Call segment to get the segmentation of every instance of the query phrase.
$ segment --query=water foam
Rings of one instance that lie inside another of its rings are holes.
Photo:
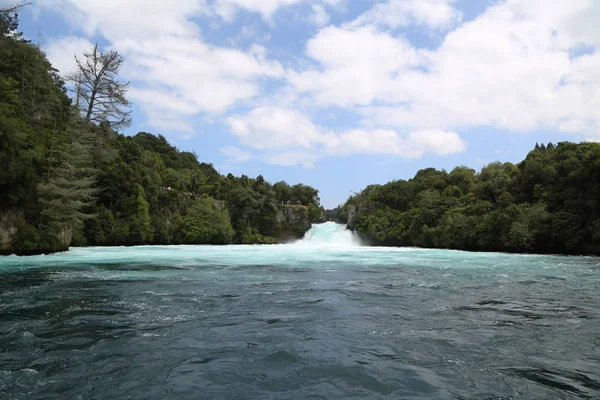
[[[337,224],[333,222],[327,222],[320,224],[313,224],[310,230],[306,233],[304,238],[300,241],[295,243],[298,245],[314,247],[339,247],[339,248],[360,246],[360,239],[351,231],[346,229],[346,225],[342,224]]]

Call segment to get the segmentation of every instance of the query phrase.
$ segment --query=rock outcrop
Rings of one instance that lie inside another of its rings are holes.
[[[304,235],[312,226],[309,215],[309,211],[306,206],[292,205],[279,205],[277,216],[279,227],[278,238],[283,242],[291,241],[302,238]]]
[[[223,211],[226,207],[226,205],[225,201],[221,200],[219,200],[213,199],[216,207],[219,211]]]
[[[11,210],[0,213],[0,254],[9,254],[13,252],[14,240],[18,232],[20,226],[24,225],[24,218],[22,212]]]
[[[72,241],[73,235],[73,229],[69,226],[65,226],[54,238],[42,237],[43,233],[26,222],[24,214],[21,210],[12,209],[6,211],[0,212],[0,255],[7,255],[11,254],[24,255],[46,254],[64,251],[68,251]]]
[[[62,229],[57,236],[57,248],[52,250],[53,252],[68,251],[72,241],[73,237],[73,228],[69,226]]]
[[[349,209],[348,210],[347,229],[354,231],[355,229],[356,210],[356,206],[351,206],[347,208]]]

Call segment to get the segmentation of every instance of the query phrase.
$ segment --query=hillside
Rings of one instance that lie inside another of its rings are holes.
[[[2,13],[0,40],[0,208],[0,254],[31,254],[67,250],[69,246],[167,244],[278,243],[281,233],[287,239],[301,236],[322,214],[317,189],[301,184],[291,186],[284,182],[271,184],[262,177],[220,175],[211,164],[199,162],[195,154],[176,149],[162,136],[144,132],[131,137],[120,134],[107,123],[86,121],[68,96],[65,83],[40,49],[15,32],[19,21],[14,13]],[[300,221],[292,223],[281,216],[290,214],[280,210],[291,205],[303,206],[306,211]]]
[[[518,164],[494,162],[484,167],[479,173],[467,167],[457,167],[449,172],[429,168],[419,171],[412,179],[395,181],[382,185],[371,185],[355,196],[351,197],[336,213],[336,219],[346,222],[371,244],[390,246],[410,246],[467,250],[578,254],[600,254],[600,143],[562,143],[537,146]]]

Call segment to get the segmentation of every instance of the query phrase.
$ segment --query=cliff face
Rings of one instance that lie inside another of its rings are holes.
[[[278,208],[277,220],[278,218],[279,227],[278,238],[283,242],[289,241],[302,238],[307,231],[311,228],[311,223],[309,215],[309,211],[306,206],[288,205],[281,205]]]
[[[356,210],[356,206],[350,206],[348,209],[347,228],[348,229],[354,231],[355,227]]]
[[[356,206],[348,206],[347,222],[346,226],[348,230],[356,231],[356,218],[357,214],[362,215],[368,214],[376,211],[376,209],[372,203],[368,203],[364,204],[360,204]]]
[[[23,255],[46,254],[56,252],[67,251],[71,243],[73,235],[73,231],[71,227],[64,227],[55,238],[48,238],[44,239],[40,237],[40,233],[27,224],[23,212],[19,210],[12,209],[6,211],[0,212],[0,255],[8,255],[12,254]]]
[[[219,211],[223,211],[226,207],[226,205],[225,201],[221,200],[218,200],[214,199],[214,203],[216,207]]]
[[[72,241],[73,235],[73,231],[72,227],[66,227],[61,230],[61,231],[57,237],[57,248],[52,251],[68,251]]]
[[[24,218],[22,213],[14,210],[10,210],[5,212],[0,213],[0,254],[9,254],[13,252],[14,239],[18,231],[20,226],[24,224]]]

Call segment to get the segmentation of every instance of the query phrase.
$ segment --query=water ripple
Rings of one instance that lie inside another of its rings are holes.
[[[76,249],[70,253],[45,257],[0,259],[0,397],[15,399],[71,398],[140,398],[157,399],[236,398],[240,399],[353,398],[383,399],[450,398],[457,399],[600,398],[600,272],[598,259],[587,257],[525,256],[412,249],[336,248],[311,248],[276,246],[241,247],[179,246],[111,249]]]

